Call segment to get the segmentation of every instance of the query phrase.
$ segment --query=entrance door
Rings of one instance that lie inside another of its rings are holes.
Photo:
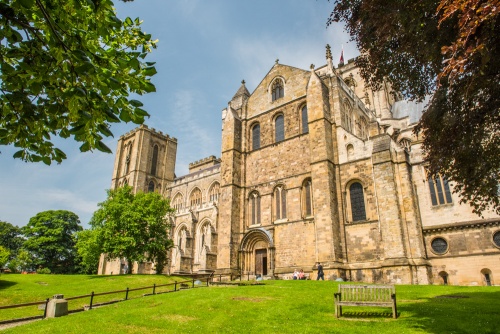
[[[267,250],[265,249],[257,249],[255,252],[255,274],[258,275],[267,275]]]

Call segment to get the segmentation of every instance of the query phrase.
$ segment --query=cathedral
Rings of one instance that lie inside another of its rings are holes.
[[[168,217],[175,246],[170,251],[165,274],[228,274],[253,278],[290,279],[294,271],[302,269],[310,279],[317,279],[317,262],[322,264],[326,279],[380,283],[413,284],[488,285],[500,284],[500,217],[491,212],[484,212],[482,219],[453,192],[453,184],[442,177],[429,178],[421,146],[422,138],[413,132],[425,105],[401,100],[388,83],[375,91],[365,85],[353,60],[334,66],[329,45],[326,46],[326,65],[305,70],[276,62],[251,94],[243,82],[222,112],[222,144],[220,157],[212,156],[190,163],[188,175],[175,176],[177,139],[144,125],[121,136],[118,142],[112,179],[112,189],[128,183],[136,191],[156,191],[168,198],[176,213]],[[124,261],[119,259],[108,261],[102,255],[98,274],[117,274],[123,272]],[[155,273],[154,263],[135,263],[133,273]]]

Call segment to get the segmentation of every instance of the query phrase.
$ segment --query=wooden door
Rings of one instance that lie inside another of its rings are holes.
[[[255,274],[258,275],[267,275],[267,250],[265,249],[257,249],[255,252]]]

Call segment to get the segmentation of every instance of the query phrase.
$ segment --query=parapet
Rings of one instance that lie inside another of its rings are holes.
[[[191,173],[213,166],[217,165],[221,163],[221,159],[217,158],[213,155],[210,156],[202,159],[191,163],[189,165],[189,173]]]

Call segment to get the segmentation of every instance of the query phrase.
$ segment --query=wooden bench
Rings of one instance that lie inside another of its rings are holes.
[[[397,313],[395,287],[392,285],[355,285],[339,284],[339,288],[338,293],[334,293],[335,309],[335,314],[338,319],[342,314],[342,306],[364,306],[387,307],[392,307],[392,318],[397,319]]]

